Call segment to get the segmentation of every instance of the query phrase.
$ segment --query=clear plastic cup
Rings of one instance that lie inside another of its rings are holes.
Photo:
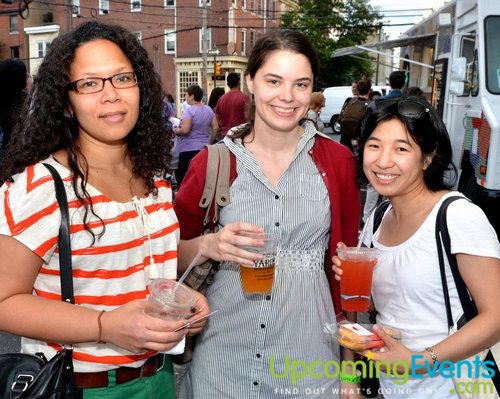
[[[375,248],[355,247],[346,247],[344,248],[337,248],[337,254],[342,262],[342,267],[343,272],[340,284],[341,306],[344,311],[361,312],[365,312],[369,310],[373,270],[376,263],[379,251]]]
[[[187,286],[168,279],[155,279],[150,286],[150,292],[146,309],[146,313],[152,316],[166,320],[171,320],[186,319],[196,312],[196,299],[192,292]]]
[[[251,252],[263,254],[264,258],[254,262],[254,266],[242,265],[240,263],[240,275],[243,291],[249,294],[261,294],[270,293],[273,287],[275,270],[275,266],[277,251],[277,237],[274,235],[265,233],[259,236],[254,236],[263,239],[265,245],[261,247],[255,246],[243,246],[244,249]],[[248,234],[242,231],[242,235]]]

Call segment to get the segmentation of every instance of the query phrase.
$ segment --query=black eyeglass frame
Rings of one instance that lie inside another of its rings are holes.
[[[392,105],[397,104],[398,108],[398,113],[403,116],[412,119],[419,119],[426,114],[429,114],[430,109],[422,104],[414,101],[410,98],[403,98],[399,98],[391,99],[382,99],[377,105],[377,111],[381,112]]]
[[[104,78],[98,77],[88,77],[76,80],[68,84],[67,89],[76,93],[85,95],[98,93],[104,90],[105,82],[109,81],[114,88],[119,90],[124,89],[130,88],[136,86],[138,83],[137,75],[133,72],[122,72],[112,76]],[[87,93],[79,91],[77,87],[78,82],[85,81],[90,80],[99,80],[103,83],[99,90]],[[131,74],[134,80],[134,84],[124,87],[118,87],[114,85],[113,79],[119,76],[124,75],[128,75]]]

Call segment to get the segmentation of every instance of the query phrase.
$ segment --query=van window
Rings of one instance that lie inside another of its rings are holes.
[[[475,44],[475,32],[471,32],[472,37],[466,36],[462,38],[460,56],[466,58],[467,71],[466,76],[466,82],[462,96],[467,96],[471,94],[471,90],[474,86],[474,82],[472,81],[473,75],[474,66]],[[476,91],[478,90],[477,83],[476,81],[475,87]]]
[[[498,44],[500,41],[500,16],[491,16],[486,18],[485,19],[485,38],[486,60],[486,84],[488,91],[494,94],[500,94],[500,53],[498,50]]]

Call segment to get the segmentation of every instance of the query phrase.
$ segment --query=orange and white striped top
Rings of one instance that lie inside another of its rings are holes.
[[[145,198],[125,203],[115,202],[87,184],[87,190],[92,198],[94,209],[106,225],[106,232],[92,244],[92,237],[83,227],[83,209],[72,188],[70,171],[50,157],[43,161],[52,165],[57,169],[64,181],[68,198],[71,226],[70,230],[72,251],[74,294],[76,305],[108,311],[134,300],[146,298],[150,272],[149,267],[151,255],[154,260],[156,277],[176,279],[177,250],[179,239],[179,228],[172,204],[172,193],[170,183],[159,178],[155,182],[158,192],[157,196],[150,195]],[[61,217],[56,199],[52,176],[40,162],[28,167],[21,173],[14,176],[14,182],[8,182],[0,188],[0,234],[12,236],[44,260],[34,285],[34,295],[60,301],[59,263],[57,241]],[[84,343],[74,345],[74,366],[76,372],[97,372],[122,366],[139,367],[152,353],[132,353],[111,344]],[[50,360],[60,345],[22,338],[22,351],[29,353],[43,352]],[[100,221],[89,212],[88,221],[96,235],[101,231]]]

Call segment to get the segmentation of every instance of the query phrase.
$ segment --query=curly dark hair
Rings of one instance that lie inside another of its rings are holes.
[[[413,96],[407,97],[403,96],[392,99],[376,99],[373,107],[369,107],[362,124],[357,160],[358,172],[358,179],[360,184],[368,182],[363,170],[363,150],[367,140],[381,122],[397,119],[405,126],[408,133],[421,149],[423,155],[433,155],[431,163],[423,172],[424,181],[427,188],[432,191],[436,191],[453,188],[457,175],[456,168],[452,161],[452,149],[450,139],[445,125],[431,104],[421,97]],[[404,111],[405,109],[421,110],[418,114],[409,116]],[[405,107],[400,106],[403,102]]]
[[[308,38],[302,33],[297,31],[286,29],[278,29],[272,30],[260,37],[255,44],[249,57],[245,75],[254,78],[257,72],[267,60],[269,54],[276,50],[286,50],[304,55],[309,61],[315,81],[319,73],[319,63],[317,55],[313,46]],[[249,108],[248,116],[249,122],[233,132],[232,138],[243,138],[251,133],[254,125],[255,113],[255,104],[252,98]],[[300,122],[301,124],[307,119],[303,118]]]
[[[24,110],[25,119],[14,130],[5,157],[0,164],[0,181],[5,181],[29,166],[42,160],[60,149],[67,151],[69,167],[75,177],[72,183],[76,195],[85,207],[84,223],[87,230],[95,237],[87,223],[89,209],[95,216],[90,196],[86,189],[88,173],[87,163],[77,144],[79,129],[78,121],[69,111],[70,105],[68,93],[70,70],[76,51],[81,45],[91,41],[104,39],[115,43],[129,59],[137,77],[140,94],[140,109],[137,123],[127,137],[128,151],[132,161],[134,175],[143,179],[150,193],[157,194],[154,184],[154,176],[165,175],[170,159],[170,144],[165,131],[165,122],[162,116],[162,91],[160,78],[146,52],[134,35],[123,27],[92,21],[80,25],[72,31],[61,35],[52,42],[35,78],[31,97],[25,101]]]

